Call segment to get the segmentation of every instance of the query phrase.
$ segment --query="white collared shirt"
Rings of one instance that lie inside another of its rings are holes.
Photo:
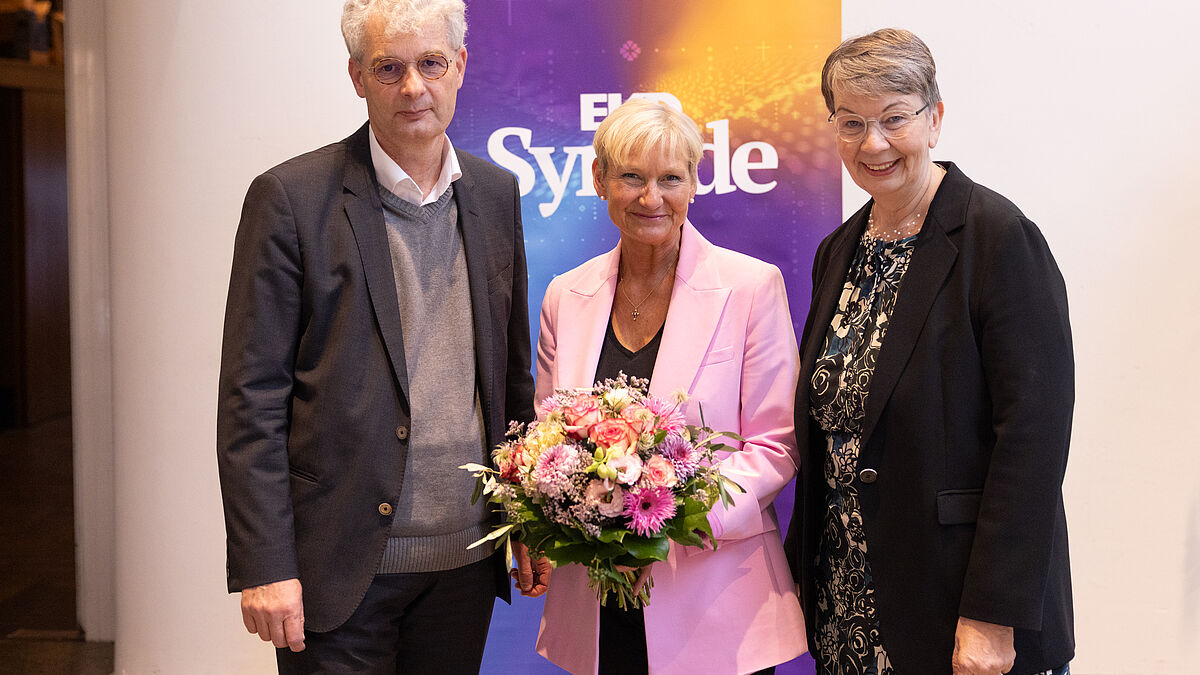
[[[372,128],[369,127],[369,142],[372,161],[377,179],[380,185],[405,201],[422,206],[437,201],[454,180],[458,180],[462,175],[459,163],[451,142],[447,136],[443,134],[444,142],[441,163],[441,171],[439,177],[428,194],[423,195],[415,181],[381,147]]]

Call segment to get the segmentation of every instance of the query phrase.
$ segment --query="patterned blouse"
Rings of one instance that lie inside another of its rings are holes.
[[[827,445],[824,476],[828,487],[817,569],[815,645],[812,645],[818,673],[844,675],[889,675],[895,672],[886,652],[875,609],[874,588],[860,506],[854,481],[860,448],[861,427],[879,349],[886,334],[901,284],[915,248],[916,235],[897,241],[879,241],[865,232],[847,272],[846,280],[811,379],[810,414],[826,433]]]

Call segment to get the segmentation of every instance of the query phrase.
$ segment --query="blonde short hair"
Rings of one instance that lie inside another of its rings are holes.
[[[415,34],[428,25],[443,23],[447,44],[452,52],[457,52],[464,46],[466,29],[465,8],[464,0],[347,0],[343,7],[341,30],[350,56],[357,61],[362,61],[366,30],[371,16],[378,13],[383,16],[386,24],[386,32],[389,37],[407,34]],[[452,58],[454,54],[446,55]]]
[[[834,86],[859,96],[875,96],[886,93],[918,94],[926,104],[932,106],[941,100],[936,79],[936,67],[930,50],[920,38],[908,30],[893,28],[884,28],[865,35],[845,40],[827,58],[822,71],[821,90],[830,113],[835,113]]]
[[[662,147],[670,156],[681,156],[687,161],[689,176],[694,186],[698,181],[698,165],[703,153],[703,141],[698,127],[692,119],[682,112],[665,104],[643,98],[633,98],[622,104],[602,121],[595,134],[593,144],[601,176],[606,176],[610,165],[623,163],[640,158],[651,148]]]

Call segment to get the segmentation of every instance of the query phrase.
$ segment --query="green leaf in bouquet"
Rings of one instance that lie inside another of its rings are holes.
[[[599,559],[605,559],[614,557],[620,554],[622,550],[620,546],[613,544],[579,543],[570,543],[556,542],[554,546],[548,548],[545,552],[546,557],[559,566],[566,564],[575,563],[588,565]]]
[[[717,481],[717,485],[721,502],[726,508],[733,506],[734,502],[728,491],[727,485],[733,487],[740,493],[746,493],[745,489],[732,480],[724,476],[718,476]]]
[[[495,546],[497,548],[505,542],[514,526],[511,523],[497,528],[487,535],[471,544],[467,548],[468,550],[480,545],[488,541],[500,539]]]
[[[480,497],[483,493],[484,486],[484,482],[482,479],[478,479],[475,484],[470,503],[473,505],[476,504]]]
[[[602,530],[598,540],[604,543],[622,542],[626,535],[630,534],[630,530],[620,529],[615,529],[613,530]]]
[[[699,516],[703,518],[707,516],[708,511],[710,510],[708,506],[702,502],[687,496],[677,508],[677,517],[682,514],[684,517]]]
[[[650,559],[638,557],[627,552],[611,559],[612,565],[633,568],[641,568],[652,564],[659,561],[655,559]],[[616,574],[623,574],[620,571]]]
[[[670,540],[666,537],[647,538],[631,534],[623,539],[624,549],[632,556],[645,560],[653,560],[664,561],[668,557]]]
[[[738,434],[730,431],[720,431],[711,433],[706,440],[714,440],[724,438],[732,439],[733,440],[744,443],[746,439]]]
[[[676,522],[672,522],[668,526],[664,527],[663,531],[671,540],[683,545],[688,546],[703,547],[703,539],[691,529],[687,527],[683,519],[680,519]]]
[[[708,543],[713,542],[711,526],[707,516],[710,508],[703,502],[686,497],[679,506],[676,516],[669,521],[664,531],[671,539],[683,545],[703,547]],[[697,531],[703,532],[709,536],[707,541],[699,535]]]

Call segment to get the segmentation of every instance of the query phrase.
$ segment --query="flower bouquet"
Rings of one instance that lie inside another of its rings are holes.
[[[679,393],[670,401],[648,395],[648,380],[622,376],[585,389],[558,390],[539,404],[539,422],[510,424],[507,441],[493,451],[495,469],[477,464],[464,465],[478,480],[473,502],[483,495],[502,508],[506,522],[471,547],[490,541],[498,548],[516,534],[535,556],[548,558],[554,565],[577,563],[587,566],[590,584],[602,604],[614,596],[621,608],[648,603],[652,580],[639,569],[667,558],[670,541],[698,547],[714,543],[707,515],[718,500],[730,506],[730,489],[743,490],[719,472],[716,451],[730,448],[716,441],[722,437],[742,441],[736,434],[687,425],[680,408],[687,398]]]

